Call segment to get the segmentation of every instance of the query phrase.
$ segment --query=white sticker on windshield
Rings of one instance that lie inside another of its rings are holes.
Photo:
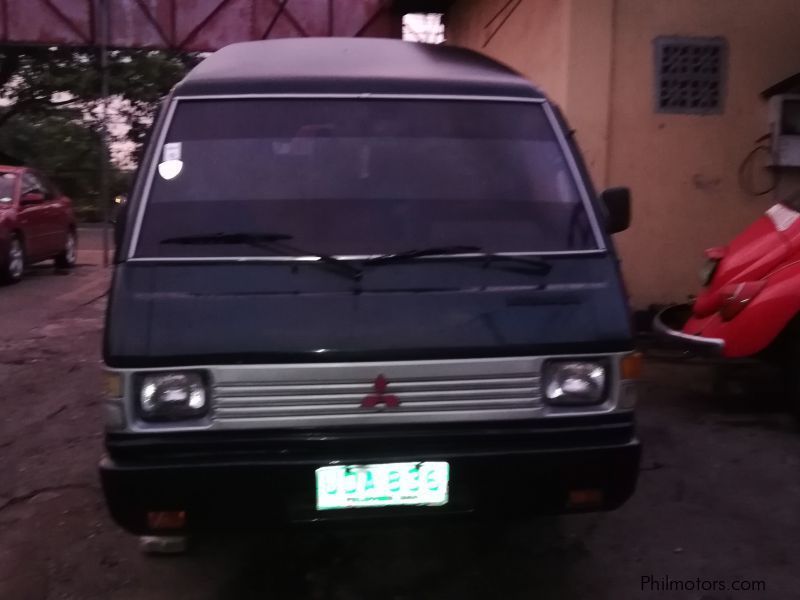
[[[166,143],[163,148],[162,157],[162,161],[165,162],[173,160],[181,160],[182,144],[181,142],[175,142],[171,143]]]
[[[767,216],[771,219],[775,227],[779,231],[787,231],[800,217],[800,213],[789,208],[781,204],[776,204],[768,209],[766,212]]]
[[[182,142],[175,142],[164,144],[162,152],[162,161],[158,166],[158,171],[161,177],[166,180],[171,180],[178,176],[181,172],[183,163],[181,159],[182,147]]]

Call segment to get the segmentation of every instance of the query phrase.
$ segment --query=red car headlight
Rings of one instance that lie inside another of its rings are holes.
[[[717,268],[719,263],[719,259],[708,259],[701,268],[699,275],[702,287],[708,287],[710,284],[714,274]]]
[[[729,321],[742,312],[747,305],[763,290],[767,282],[765,279],[759,281],[743,282],[726,285],[720,291],[720,295],[722,302],[719,311],[721,318],[725,321]]]
[[[700,272],[701,285],[706,288],[710,283],[720,263],[727,253],[727,247],[714,247],[706,250],[705,253],[707,259]]]

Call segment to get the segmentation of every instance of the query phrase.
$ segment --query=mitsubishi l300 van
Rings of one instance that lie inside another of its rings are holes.
[[[506,516],[614,509],[634,491],[641,451],[634,430],[636,358],[626,295],[610,234],[629,225],[629,194],[621,187],[596,195],[569,130],[559,112],[536,87],[506,67],[468,50],[375,39],[298,39],[233,44],[208,57],[173,89],[156,122],[130,199],[118,220],[119,247],[105,326],[104,357],[109,373],[106,451],[100,467],[107,504],[119,525],[136,534],[163,535],[203,528],[360,518],[426,517],[462,514]]]

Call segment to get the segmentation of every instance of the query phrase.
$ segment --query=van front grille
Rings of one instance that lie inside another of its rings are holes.
[[[295,427],[379,422],[394,423],[428,421],[443,421],[533,417],[541,406],[539,368],[531,359],[507,359],[508,365],[493,358],[482,361],[438,361],[434,362],[332,365],[275,365],[261,369],[238,367],[214,373],[212,422],[219,427],[249,427],[254,426]],[[375,381],[382,376],[386,380],[385,388]],[[526,369],[512,369],[524,361]],[[363,403],[371,395],[372,402]]]

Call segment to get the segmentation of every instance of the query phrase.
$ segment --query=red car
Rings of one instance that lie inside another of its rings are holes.
[[[800,293],[800,196],[772,207],[726,247],[712,248],[706,251],[707,261],[701,274],[703,287],[693,304],[670,307],[656,317],[655,328],[663,335],[682,344],[685,348],[712,353],[729,359],[748,358],[766,358],[782,367],[786,374],[794,407],[800,416]]]
[[[10,284],[19,281],[23,276],[26,265],[54,258],[57,267],[67,269],[75,266],[77,243],[76,225],[71,200],[60,192],[45,178],[33,169],[26,167],[0,166],[0,280]]]

